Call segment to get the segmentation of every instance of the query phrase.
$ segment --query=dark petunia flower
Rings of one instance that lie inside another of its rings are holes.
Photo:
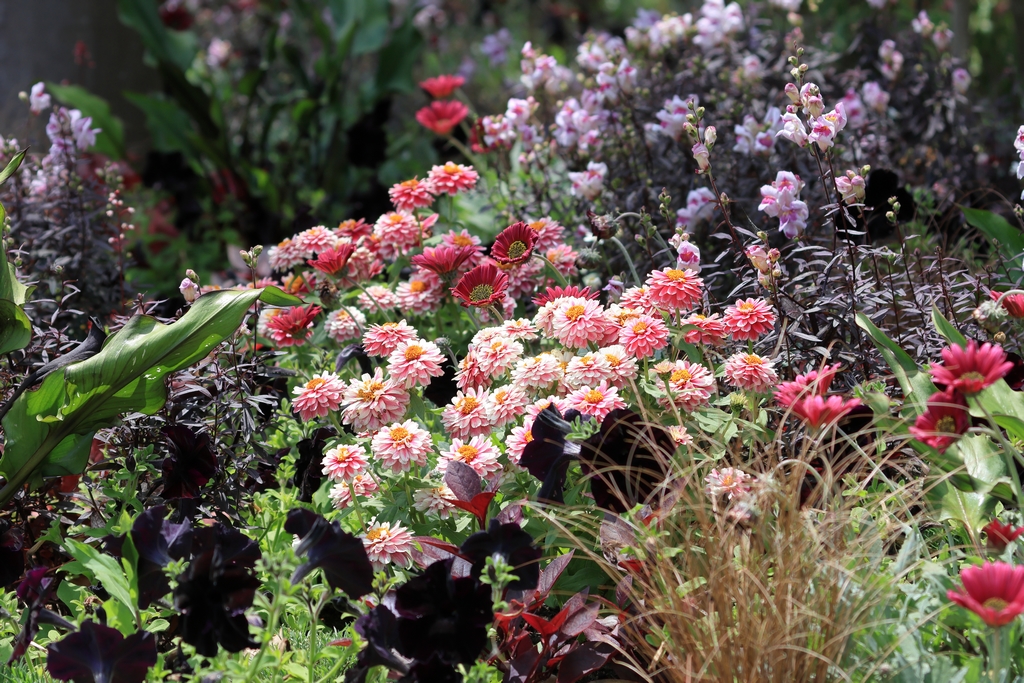
[[[450,358],[446,356],[442,368],[444,374],[433,379],[422,391],[423,396],[439,408],[443,407],[450,403],[459,391],[456,379],[457,368]]]
[[[170,590],[169,581],[163,569],[168,563],[188,557],[192,546],[192,526],[187,522],[175,524],[165,519],[168,509],[164,506],[158,506],[142,512],[134,521],[130,534],[139,557],[138,566],[139,608],[145,609],[156,600],[166,595]],[[124,536],[121,537],[108,537],[106,545],[107,551],[120,558]]]
[[[579,454],[579,444],[566,441],[566,435],[571,431],[571,426],[554,405],[549,405],[539,413],[531,429],[531,440],[524,448],[519,464],[543,483],[536,496],[540,502],[564,503],[563,494],[568,466]],[[575,411],[568,411],[566,417],[573,419],[580,414]]]
[[[379,604],[370,611],[357,619],[354,625],[355,630],[365,639],[366,645],[359,654],[355,666],[346,673],[345,683],[364,683],[368,673],[374,666],[385,666],[404,675],[408,670],[408,661],[396,653],[399,643],[398,623],[396,615],[385,605]]]
[[[579,457],[585,473],[591,474],[591,490],[597,505],[605,510],[621,513],[640,503],[645,503],[667,475],[669,459],[675,451],[675,444],[668,431],[659,426],[646,422],[641,416],[629,409],[616,409],[609,413],[602,422],[600,431],[581,444]]]
[[[47,671],[54,679],[79,683],[143,683],[148,671],[157,662],[157,643],[154,634],[143,631],[124,637],[118,630],[87,620],[82,625],[80,630],[47,647]]]
[[[344,591],[350,598],[356,599],[371,592],[374,573],[362,540],[342,530],[337,522],[329,522],[323,517],[307,509],[293,509],[289,513],[284,527],[286,531],[300,537],[301,541],[295,550],[297,555],[307,557],[307,561],[298,567],[291,578],[293,585],[315,569],[322,569],[330,587]]]
[[[509,226],[500,232],[491,248],[491,258],[504,268],[521,264],[529,260],[532,255],[537,234],[524,222],[520,221]]]
[[[464,307],[474,306],[479,307],[489,306],[504,299],[508,285],[508,275],[502,272],[493,263],[484,263],[475,267],[462,276],[455,288],[451,289],[452,294],[461,301]]]
[[[0,589],[9,585],[20,578],[24,572],[25,565],[24,550],[24,534],[21,527],[12,525],[5,519],[0,519]]]
[[[47,571],[46,567],[37,567],[30,570],[17,588],[17,597],[25,603],[26,607],[22,615],[22,627],[15,639],[12,653],[8,661],[8,665],[24,655],[39,629],[39,624],[46,623],[68,630],[74,630],[74,626],[55,613],[43,606],[50,599],[56,587],[56,580],[46,576]]]
[[[302,502],[311,502],[313,494],[318,490],[324,478],[321,463],[328,439],[337,435],[337,431],[332,427],[322,427],[315,430],[310,438],[301,440],[295,445],[300,454],[296,461],[296,469],[294,477],[291,483],[299,488],[298,500]]]
[[[866,181],[864,202],[866,209],[865,226],[857,226],[868,231],[869,241],[883,238],[892,233],[893,229],[885,214],[892,210],[888,200],[894,196],[901,206],[896,218],[899,223],[911,221],[916,213],[916,204],[912,195],[899,183],[899,177],[895,172],[885,169],[875,169],[870,172]]]
[[[255,592],[261,583],[252,573],[252,568],[261,556],[258,545],[239,532],[220,523],[195,531],[193,537],[193,558],[187,569],[178,577],[178,585],[174,593],[174,605],[181,613],[181,632],[184,642],[192,644],[201,656],[215,656],[219,644],[230,653],[258,645],[250,637],[245,610],[252,605]]]
[[[210,446],[210,439],[207,433],[197,434],[186,426],[166,426],[162,430],[170,447],[170,455],[162,461],[164,498],[192,498],[199,497],[201,488],[218,472],[217,459]]]
[[[512,590],[528,590],[536,588],[539,577],[539,562],[543,551],[533,546],[533,538],[516,523],[501,524],[498,520],[492,519],[487,530],[478,532],[467,538],[460,548],[461,553],[472,564],[471,577],[479,577],[484,569],[487,558],[499,554],[513,569],[517,579],[507,586]]]
[[[435,656],[444,664],[454,665],[460,663],[471,665],[488,644],[487,630],[494,618],[490,587],[471,577],[452,578],[451,574],[454,558],[433,562],[422,574],[412,578],[397,589],[395,607],[398,614],[399,652],[406,657],[422,661]]]
[[[399,683],[462,683],[463,677],[452,665],[444,663],[439,657],[433,657],[424,661],[418,661],[411,667],[406,675],[399,679]]]

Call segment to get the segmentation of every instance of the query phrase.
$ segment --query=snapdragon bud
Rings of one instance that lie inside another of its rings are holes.
[[[179,291],[188,303],[193,303],[199,296],[199,288],[191,279],[186,277],[186,278],[182,280],[179,286]]]
[[[704,142],[710,152],[714,145],[717,140],[717,129],[713,126],[709,126],[705,129]]]
[[[790,100],[795,104],[800,102],[800,95],[799,90],[794,83],[787,83],[785,87],[785,93]]]
[[[200,278],[193,269],[187,269],[185,274],[187,278],[192,280],[198,282]]]

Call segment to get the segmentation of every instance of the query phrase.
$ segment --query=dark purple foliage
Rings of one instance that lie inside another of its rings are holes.
[[[140,683],[145,680],[147,672],[157,662],[157,645],[155,635],[144,631],[135,633],[125,638],[118,630],[87,620],[78,631],[47,647],[47,671],[54,679],[78,683]]]
[[[294,584],[316,569],[322,569],[330,587],[343,591],[351,598],[356,599],[371,592],[374,573],[362,540],[342,530],[337,522],[329,522],[320,515],[305,509],[290,510],[284,529],[302,539],[295,551],[298,556],[306,556],[307,561],[296,569],[291,579]]]
[[[168,563],[188,557],[192,546],[192,529],[188,522],[175,524],[165,519],[168,509],[164,506],[158,506],[142,512],[136,519],[130,532],[133,544],[139,556],[138,564],[139,608],[144,609],[170,591],[169,581],[163,569]],[[116,556],[120,556],[124,537],[109,537],[106,546],[107,551]]]
[[[392,670],[405,674],[408,670],[408,662],[396,653],[399,643],[398,623],[396,615],[385,605],[380,604],[355,621],[354,628],[366,641],[367,645],[359,654],[355,666],[346,673],[345,683],[362,683],[371,669],[376,666],[385,666]]]
[[[472,577],[479,577],[484,569],[487,558],[499,554],[513,569],[517,579],[507,586],[512,590],[529,590],[537,587],[539,576],[539,562],[543,551],[533,546],[533,538],[516,523],[508,523],[504,524],[492,519],[488,529],[471,535],[463,544],[460,549],[466,560],[472,563]]]
[[[44,606],[51,596],[56,587],[56,580],[46,576],[47,571],[46,567],[37,567],[29,570],[17,589],[18,598],[27,605],[22,615],[22,629],[15,638],[13,650],[8,662],[10,664],[24,655],[39,629],[40,623],[48,623],[67,630],[74,630],[74,626]]]
[[[24,533],[20,526],[12,526],[8,520],[2,519],[0,523],[0,588],[5,587],[22,577],[25,568],[24,549]]]
[[[164,459],[162,466],[163,496],[167,498],[192,498],[199,497],[201,488],[218,472],[218,463],[210,444],[210,438],[207,433],[197,434],[187,427],[181,426],[167,426],[162,429],[170,448],[170,455]]]

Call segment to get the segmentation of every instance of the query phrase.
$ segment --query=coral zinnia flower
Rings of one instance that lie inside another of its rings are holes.
[[[724,323],[717,314],[706,316],[702,314],[693,314],[681,321],[683,325],[692,325],[697,328],[686,332],[684,337],[684,341],[691,344],[709,344],[715,346],[723,345],[727,332]]]
[[[418,122],[426,128],[439,135],[448,135],[456,125],[466,117],[469,112],[467,105],[455,100],[433,101],[427,106],[417,111],[415,117]]]
[[[433,205],[434,199],[430,184],[426,181],[420,181],[417,177],[393,185],[389,190],[389,195],[396,209],[400,211],[412,211],[416,208]]]
[[[369,497],[379,489],[377,482],[369,474],[357,474],[349,480],[338,481],[329,491],[329,496],[334,504],[335,508],[340,510],[345,509],[352,500],[353,496]]]
[[[513,224],[504,229],[497,237],[491,249],[491,258],[502,266],[512,266],[526,262],[532,255],[536,237],[536,233],[528,227],[525,222],[520,221]]]
[[[990,627],[1000,627],[1010,623],[1024,611],[1024,566],[1015,567],[1002,562],[986,563],[982,565],[964,568],[961,572],[964,592],[949,590],[946,596],[953,602],[974,612]]]
[[[340,243],[335,246],[318,253],[316,258],[307,260],[308,264],[317,270],[331,276],[338,276],[344,269],[356,248],[350,243]]]
[[[568,407],[578,410],[581,414],[594,416],[597,420],[601,421],[613,410],[627,407],[626,403],[618,394],[617,389],[606,382],[602,382],[594,388],[585,386],[571,393],[566,399]]]
[[[365,316],[355,308],[340,308],[329,315],[326,322],[325,327],[328,336],[335,341],[340,343],[359,338],[366,321]]]
[[[604,311],[600,304],[594,300],[579,298],[565,298],[560,301],[551,319],[552,334],[566,347],[574,349],[584,348],[591,342],[597,343],[604,340],[610,323],[604,316]]]
[[[439,486],[417,489],[413,494],[414,508],[423,513],[436,513],[440,519],[447,519],[456,508],[451,501],[458,500],[454,493],[446,484],[440,482]]]
[[[827,392],[840,365],[836,364],[831,366],[827,365],[820,370],[813,370],[803,375],[797,375],[793,381],[781,383],[775,393],[775,398],[779,405],[790,409],[797,400],[813,394],[824,396]]]
[[[751,353],[738,353],[727,359],[724,366],[724,374],[729,383],[736,387],[762,393],[766,392],[777,383],[778,377],[772,366],[772,361]]]
[[[1000,552],[1004,550],[1009,543],[1024,535],[1024,527],[1014,527],[1011,525],[1001,523],[997,518],[989,522],[982,530],[987,534],[987,546],[991,549]]]
[[[408,325],[404,319],[397,323],[393,322],[372,325],[363,335],[362,344],[367,355],[381,357],[390,355],[400,344],[414,340],[419,336],[416,329]]]
[[[362,537],[368,556],[376,571],[382,571],[387,564],[394,563],[408,567],[411,563],[411,553],[415,546],[412,535],[398,522],[392,527],[391,523],[373,521],[367,531]]]
[[[419,83],[420,87],[435,99],[442,99],[450,96],[454,91],[465,83],[465,78],[461,76],[444,74],[439,76],[429,78]]]
[[[1003,298],[1001,305],[1004,310],[1013,318],[1024,318],[1024,295],[1020,294],[1012,294]],[[998,302],[1002,294],[994,290],[990,291],[991,299]]]
[[[955,345],[943,349],[942,354],[943,364],[931,366],[931,373],[936,384],[944,385],[947,389],[959,391],[967,395],[976,394],[1005,376],[1013,367],[1013,363],[1008,361],[1005,351],[999,346],[987,342],[979,347],[976,341],[970,340],[966,348]]]
[[[472,166],[465,166],[449,161],[442,166],[433,166],[429,174],[428,179],[434,192],[438,194],[446,193],[452,195],[471,189],[475,186],[479,176]]]
[[[668,388],[660,377],[657,382],[657,387],[671,396],[659,398],[659,404],[668,405],[669,399],[677,406],[687,411],[691,411],[708,402],[714,383],[714,379],[709,370],[702,365],[683,360],[668,364],[667,373],[659,373],[669,375]]]
[[[445,374],[443,368],[444,358],[439,349],[434,343],[419,339],[398,345],[388,357],[388,372],[393,379],[402,382],[407,389],[416,385],[425,386],[430,383],[431,379]]]
[[[285,312],[276,314],[266,321],[267,336],[279,347],[299,346],[305,343],[312,333],[313,321],[322,309],[316,305],[311,305],[307,307],[298,306],[290,308]]]
[[[459,438],[453,438],[449,449],[441,453],[437,469],[442,472],[446,471],[449,463],[457,460],[469,465],[478,475],[485,478],[501,470],[501,465],[498,461],[499,454],[498,450],[486,436],[478,435],[464,441]]]
[[[327,451],[322,460],[323,474],[333,481],[350,480],[365,471],[368,463],[365,449],[358,445],[339,445]]]
[[[515,385],[527,390],[537,390],[546,389],[556,382],[560,381],[564,375],[564,371],[558,360],[550,353],[543,353],[539,355],[518,361],[512,373],[512,380]]]
[[[609,380],[610,383],[617,387],[621,388],[632,379],[636,376],[638,369],[637,361],[626,350],[622,345],[613,345],[600,350],[599,354],[604,356],[613,375]]]
[[[484,263],[474,268],[461,277],[456,287],[451,289],[452,295],[461,300],[464,307],[474,306],[481,307],[491,305],[503,299],[508,285],[508,276],[491,263]]]
[[[411,260],[412,265],[434,273],[446,282],[450,282],[466,263],[470,261],[478,253],[472,246],[459,247],[439,246],[441,247],[426,247],[421,254],[413,256]]]
[[[740,341],[747,340],[755,340],[764,334],[772,330],[776,319],[768,304],[762,299],[739,300],[725,311],[723,322],[727,330],[734,340]]]
[[[393,472],[408,471],[412,464],[421,467],[426,465],[428,456],[432,448],[432,440],[429,432],[418,425],[415,421],[409,420],[393,424],[380,430],[372,439],[372,453],[386,467],[390,467]]]
[[[385,379],[381,369],[377,368],[373,375],[363,374],[360,379],[352,379],[348,387],[344,399],[345,408],[342,414],[342,419],[345,424],[349,424],[357,431],[374,431],[389,423],[399,420],[403,417],[410,400],[408,392],[397,382]]]
[[[442,413],[442,422],[447,432],[454,438],[466,439],[476,435],[488,433],[491,429],[487,407],[489,402],[489,398],[486,390],[479,388],[471,388],[464,391],[459,391],[449,405],[445,407]]]
[[[861,404],[860,399],[853,399],[845,400],[839,395],[832,395],[827,398],[817,395],[812,395],[796,401],[792,407],[792,412],[798,416],[810,427],[817,428],[832,424]]]
[[[339,410],[345,389],[345,385],[335,373],[325,373],[317,374],[303,386],[294,388],[293,392],[296,396],[292,404],[293,410],[299,413],[302,420],[307,422],[316,417],[326,417],[330,412]]]
[[[656,307],[667,310],[689,310],[695,307],[701,300],[701,289],[704,281],[693,271],[668,268],[662,270],[657,270],[650,273],[645,284],[649,289],[649,301]]]
[[[939,451],[943,452],[966,432],[970,425],[970,419],[965,398],[959,393],[949,390],[933,394],[928,400],[925,412],[919,415],[915,423],[909,430],[917,440]]]
[[[618,341],[631,355],[637,358],[646,358],[651,356],[658,350],[668,345],[668,329],[662,319],[646,315],[642,315],[628,321],[619,332]]]
[[[495,428],[503,426],[513,421],[524,412],[526,405],[531,402],[525,391],[519,387],[512,385],[498,388],[491,393],[487,407],[489,421]]]

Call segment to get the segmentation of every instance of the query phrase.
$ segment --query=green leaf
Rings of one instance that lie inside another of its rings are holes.
[[[47,376],[38,388],[19,397],[3,420],[7,446],[0,461],[0,471],[8,482],[0,492],[0,506],[6,503],[26,481],[47,476],[81,473],[87,461],[89,441],[94,430],[113,425],[121,414],[129,412],[155,413],[166,401],[165,376],[200,361],[216,346],[236,331],[250,307],[258,300],[273,305],[297,305],[300,300],[272,287],[252,290],[225,290],[204,295],[176,322],[166,325],[149,316],[135,314],[118,333],[109,337],[98,354]]]
[[[963,347],[967,347],[967,340],[944,315],[938,309],[933,303],[932,308],[932,321],[938,333],[952,345],[957,345]]]
[[[187,36],[176,36],[165,27],[160,19],[157,4],[151,0],[118,0],[118,14],[122,23],[134,29],[139,35],[148,51],[159,61],[172,63],[182,70],[188,69],[194,58],[196,50],[189,43]]]
[[[1010,224],[1007,220],[997,214],[988,211],[964,207],[960,207],[968,224],[976,228],[994,242],[1001,253],[1008,258],[1017,269],[1021,268],[1024,251],[1024,232]]]
[[[79,86],[55,84],[49,81],[46,86],[56,99],[66,106],[80,110],[86,116],[92,117],[94,127],[100,128],[93,150],[116,160],[124,157],[125,150],[123,122],[111,113],[109,103]]]
[[[905,416],[913,417],[923,412],[928,397],[937,391],[928,374],[922,371],[911,357],[862,313],[856,313],[857,326],[866,331],[881,354],[894,373],[903,391],[905,400]]]
[[[423,37],[410,20],[394,31],[389,42],[378,54],[378,68],[375,81],[377,97],[390,93],[400,93],[411,92],[415,87],[412,71],[419,58],[423,44]]]
[[[28,150],[26,149],[21,151],[12,158],[0,174],[0,185],[1,185],[16,172],[23,160]]]
[[[69,554],[77,560],[99,581],[110,596],[126,605],[134,605],[128,581],[119,563],[114,557],[102,554],[93,547],[72,539],[66,539],[64,542]]]
[[[191,123],[187,113],[176,103],[163,97],[151,96],[127,91],[124,96],[143,112],[146,117],[147,127],[151,135],[154,149],[161,152],[182,152],[188,155],[193,154],[189,137],[192,131]]]
[[[31,323],[27,316],[22,309],[11,301],[0,299],[0,355],[9,353],[26,347],[31,339]]]

